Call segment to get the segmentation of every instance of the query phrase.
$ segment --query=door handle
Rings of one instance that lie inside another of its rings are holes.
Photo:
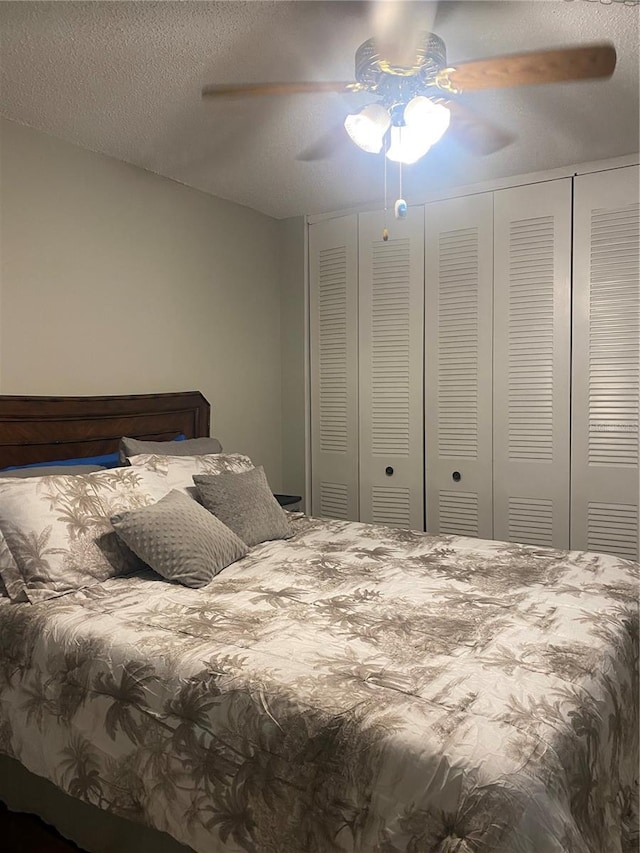
[[[394,471],[393,467],[389,466],[388,465],[385,469],[385,474],[388,476],[392,476],[394,472]]]
[[[452,478],[455,482],[459,482],[461,479],[461,473],[458,471],[454,471],[452,474]]]

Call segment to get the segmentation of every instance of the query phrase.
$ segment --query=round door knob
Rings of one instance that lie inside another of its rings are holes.
[[[452,478],[455,482],[459,482],[461,479],[461,473],[458,471],[454,471],[452,474]]]
[[[394,472],[394,471],[393,467],[389,466],[388,465],[385,469],[385,474],[388,476],[392,476]]]

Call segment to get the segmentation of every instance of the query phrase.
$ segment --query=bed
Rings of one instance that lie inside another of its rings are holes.
[[[344,521],[311,518],[294,513],[291,539],[261,542],[200,590],[167,583],[147,568],[35,604],[0,603],[0,796],[13,808],[35,811],[88,850],[286,853],[575,853],[628,853],[637,848],[638,742],[638,565],[616,557],[422,533]],[[4,466],[19,458],[42,462],[42,448],[61,449],[38,419],[33,401],[0,398]],[[92,433],[85,433],[77,401],[69,404],[75,439],[97,435],[107,451],[130,429],[100,432],[100,410],[113,419],[113,397],[92,406]],[[208,434],[208,406],[206,412],[177,428],[190,436]],[[169,438],[177,425],[157,430],[151,414],[139,435]],[[56,417],[66,421],[66,400],[58,398]],[[163,398],[159,417],[172,408]]]

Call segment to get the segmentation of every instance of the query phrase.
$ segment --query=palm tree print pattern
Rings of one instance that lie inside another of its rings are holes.
[[[559,551],[296,516],[293,539],[261,544],[199,591],[168,583],[149,571],[106,581],[32,606],[0,599],[0,749],[80,800],[165,831],[199,853],[622,853],[637,849],[638,703],[638,565],[611,556]]]
[[[196,490],[192,479],[195,474],[208,474],[237,473],[249,471],[254,467],[249,457],[242,454],[229,454],[217,453],[197,456],[172,456],[152,454],[139,454],[130,458],[130,463],[135,469],[151,471],[162,475],[165,479],[167,492],[173,489],[182,491],[194,497]]]
[[[130,573],[140,568],[140,561],[121,542],[111,527],[110,517],[124,511],[150,505],[167,493],[164,477],[145,470],[118,468],[84,475],[56,475],[15,480],[0,480],[0,573],[11,598],[42,601],[116,575]]]

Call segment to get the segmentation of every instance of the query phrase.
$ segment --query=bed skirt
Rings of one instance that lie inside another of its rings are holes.
[[[0,798],[11,811],[35,814],[58,831],[64,837],[90,853],[170,853],[193,853],[193,849],[179,843],[167,834],[140,824],[135,824],[68,795],[47,780],[32,773],[17,761],[4,755],[0,755]]]

